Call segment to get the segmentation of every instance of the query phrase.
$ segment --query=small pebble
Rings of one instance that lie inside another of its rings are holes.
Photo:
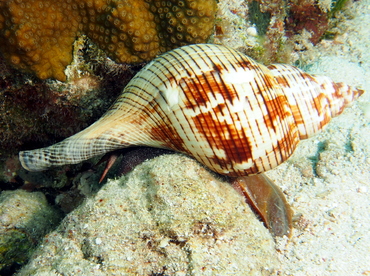
[[[251,27],[247,28],[247,34],[250,36],[256,37],[258,35],[257,30],[255,27]]]
[[[95,241],[96,244],[99,245],[103,242],[102,241],[100,238],[96,238]]]
[[[367,193],[368,189],[366,186],[360,186],[362,187],[358,187],[357,190],[358,193]]]

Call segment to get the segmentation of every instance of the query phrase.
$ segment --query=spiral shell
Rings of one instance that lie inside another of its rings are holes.
[[[46,148],[20,152],[19,156],[23,167],[31,171],[43,170],[51,166],[77,163],[100,154],[126,147],[143,145],[174,150],[190,155],[215,172],[233,177],[249,175],[270,170],[286,160],[292,154],[300,140],[309,137],[320,130],[335,116],[341,113],[345,106],[361,95],[365,91],[353,89],[343,83],[335,83],[329,78],[310,75],[293,66],[276,64],[267,67],[257,63],[242,53],[223,46],[206,44],[199,44],[182,47],[163,54],[144,67],[130,82],[113,105],[104,116],[88,128],[61,142]]]

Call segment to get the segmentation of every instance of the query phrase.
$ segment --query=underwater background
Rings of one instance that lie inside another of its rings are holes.
[[[266,174],[281,188],[294,212],[292,237],[272,237],[241,197],[223,178],[210,172],[194,160],[179,154],[163,155],[136,166],[133,157],[127,167],[112,169],[103,183],[98,183],[103,166],[93,167],[100,159],[32,174],[21,168],[18,158],[18,151],[51,145],[83,129],[98,119],[114,101],[131,78],[154,56],[187,43],[214,43],[226,45],[245,53],[263,64],[286,63],[295,65],[310,73],[329,76],[335,81],[370,90],[370,0],[352,1],[243,1],[239,0],[201,1],[169,1],[180,10],[185,6],[184,12],[171,18],[166,10],[166,1],[83,1],[86,6],[69,1],[52,10],[52,1],[2,1],[0,5],[0,275],[325,275],[370,275],[370,196],[370,97],[368,91],[340,116],[332,120],[323,132],[302,142],[289,160]],[[115,10],[126,13],[121,22],[115,21]],[[123,43],[130,55],[123,55],[115,45]],[[55,49],[44,41],[57,41]],[[148,47],[147,54],[137,55],[144,47]],[[133,171],[119,177],[117,171]],[[142,37],[134,32],[147,29]],[[137,163],[152,154],[146,152]],[[39,37],[41,42],[37,45],[34,37]],[[38,34],[29,38],[29,32]],[[149,10],[142,8],[153,4]],[[158,31],[159,43],[154,30]],[[125,42],[134,39],[135,43]]]

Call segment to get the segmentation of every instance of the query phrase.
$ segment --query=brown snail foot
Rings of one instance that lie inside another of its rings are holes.
[[[100,178],[99,183],[103,181],[107,174],[114,164],[119,156],[122,155],[125,157],[121,161],[117,173],[119,175],[123,175],[129,172],[136,166],[140,164],[145,161],[164,154],[171,154],[175,152],[169,150],[158,148],[139,146],[141,147],[136,147],[126,148],[110,152],[104,155],[101,159],[95,166],[96,167],[105,162],[105,167]]]
[[[292,233],[292,217],[293,213],[284,195],[278,186],[273,183],[266,175],[262,174],[240,177],[233,180],[232,184],[234,188],[243,194],[246,199],[246,202],[251,206],[253,210],[260,218],[264,222],[265,226],[269,229],[273,236],[286,236],[290,237]]]

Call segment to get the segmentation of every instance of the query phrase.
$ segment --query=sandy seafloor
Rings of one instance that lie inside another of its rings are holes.
[[[370,102],[370,0],[357,3],[356,17],[346,23],[347,31],[334,42],[324,42],[317,47],[320,53],[310,70],[331,77],[336,81],[340,81],[359,86],[368,91],[351,107],[346,109],[342,115],[332,120],[324,131],[311,139],[302,142],[291,159],[276,169],[267,173],[284,191],[295,212],[296,226],[291,240],[279,239],[277,246],[279,258],[282,263],[280,275],[370,275]]]

